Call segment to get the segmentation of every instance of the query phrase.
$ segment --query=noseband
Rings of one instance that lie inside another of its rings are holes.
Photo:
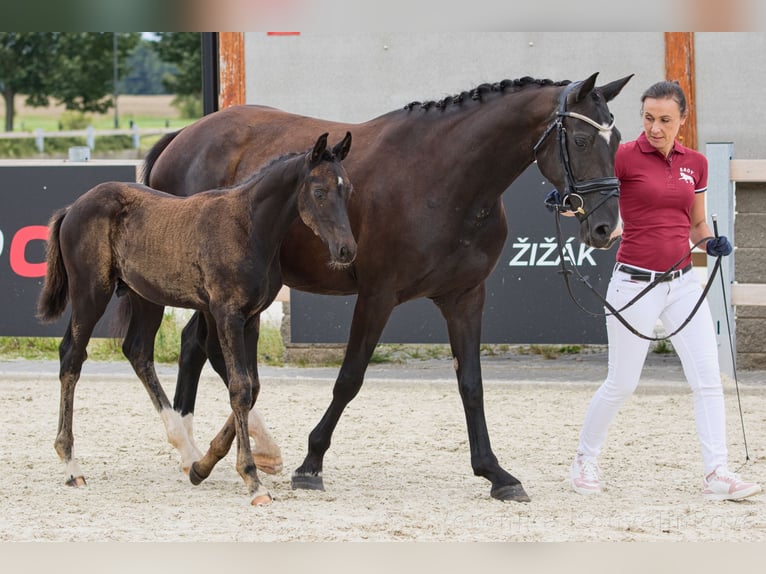
[[[580,182],[576,181],[572,171],[567,146],[567,136],[563,121],[564,117],[574,118],[586,122],[602,132],[611,130],[616,123],[612,115],[612,123],[608,126],[601,125],[588,117],[578,113],[567,111],[566,106],[568,96],[581,82],[574,82],[567,85],[559,97],[559,104],[555,119],[551,122],[533,148],[536,160],[538,149],[555,128],[557,135],[560,159],[564,173],[564,188],[561,203],[558,208],[564,211],[573,211],[580,221],[586,219],[611,197],[615,196],[619,197],[619,180],[615,177],[609,177],[597,178]],[[598,192],[605,197],[589,212],[585,213],[583,195]]]

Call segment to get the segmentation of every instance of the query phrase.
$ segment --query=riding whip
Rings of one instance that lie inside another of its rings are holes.
[[[736,393],[741,424],[745,451],[745,461],[750,461],[745,431],[744,420],[739,390],[732,334],[729,318],[729,310],[726,298],[725,284],[723,275],[723,271],[719,266],[724,310],[726,318],[726,321],[733,376],[735,384]],[[713,225],[715,238],[719,237],[717,221],[717,214],[711,214]],[[719,254],[718,259],[722,257]]]

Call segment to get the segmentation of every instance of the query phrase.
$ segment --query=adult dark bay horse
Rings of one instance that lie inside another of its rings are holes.
[[[357,251],[346,208],[352,184],[341,163],[350,149],[351,134],[329,151],[325,132],[308,152],[283,155],[234,187],[210,191],[182,198],[131,183],[111,182],[98,185],[52,216],[47,251],[47,273],[38,304],[38,315],[44,322],[58,319],[71,301],[71,318],[60,346],[61,405],[55,449],[65,465],[67,485],[80,486],[86,482],[73,453],[73,399],[92,331],[116,289],[130,301],[130,320],[122,349],[164,420],[170,442],[185,443],[184,429],[161,386],[154,368],[154,341],[166,305],[195,309],[203,314],[209,327],[206,350],[218,365],[225,364],[232,414],[199,467],[192,469],[192,479],[199,482],[228,451],[235,435],[238,441],[237,468],[246,485],[253,505],[269,503],[272,497],[258,479],[248,436],[248,418],[259,391],[256,356],[260,312],[271,303],[282,285],[279,256],[281,243],[292,221],[297,219],[329,249],[333,269],[342,270],[352,264]],[[312,254],[326,261],[327,253],[317,250]]]
[[[536,159],[542,174],[560,190],[564,202],[578,212],[581,240],[594,247],[607,248],[618,221],[618,181],[614,178],[613,159],[620,137],[607,103],[618,95],[631,76],[597,87],[595,74],[580,82],[557,82],[527,78],[484,85],[437,102],[414,103],[357,125],[300,116],[263,106],[238,106],[219,111],[160,141],[146,157],[145,180],[154,187],[180,195],[241,180],[266,156],[304,144],[315,130],[353,134],[355,154],[345,164],[356,190],[349,204],[349,215],[359,249],[354,265],[336,270],[322,263],[323,245],[299,222],[291,226],[282,245],[281,258],[284,282],[292,288],[323,294],[358,294],[345,356],[335,384],[329,408],[309,436],[306,459],[293,473],[294,488],[323,489],[323,459],[343,410],[360,390],[368,363],[391,312],[398,304],[420,297],[431,298],[445,317],[467,424],[473,472],[490,480],[493,498],[526,502],[529,498],[518,480],[500,466],[491,448],[484,412],[480,357],[480,339],[486,279],[498,261],[508,232],[501,194]],[[194,316],[184,332],[174,407],[185,417],[191,416],[200,371],[205,361],[205,323]]]

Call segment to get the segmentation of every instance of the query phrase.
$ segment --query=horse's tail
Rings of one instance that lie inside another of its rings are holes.
[[[151,147],[144,160],[141,182],[142,183],[148,186],[153,167],[159,157],[171,142],[182,130],[181,130],[163,135],[160,140]]]
[[[43,287],[37,303],[37,318],[44,323],[49,323],[58,319],[65,310],[69,299],[68,286],[68,275],[62,257],[60,242],[60,229],[63,221],[68,211],[68,207],[60,209],[54,213],[49,222],[49,235],[46,250],[47,265],[46,274]]]

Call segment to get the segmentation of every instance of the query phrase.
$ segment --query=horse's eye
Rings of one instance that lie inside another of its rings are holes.
[[[318,188],[314,190],[314,195],[316,199],[321,200],[325,198],[326,193],[324,189],[320,189]]]
[[[584,148],[587,147],[588,143],[588,138],[585,136],[575,136],[574,139],[575,145],[580,148]]]

